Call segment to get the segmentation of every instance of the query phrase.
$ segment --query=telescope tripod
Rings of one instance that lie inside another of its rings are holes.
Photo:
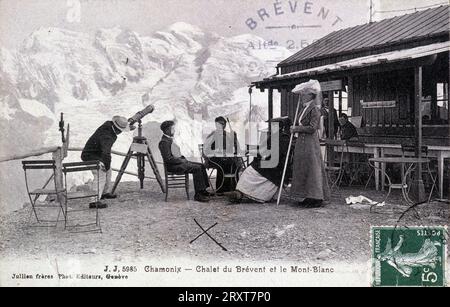
[[[163,182],[152,153],[146,138],[142,136],[142,125],[141,121],[138,121],[138,136],[134,137],[132,143],[128,152],[124,160],[117,176],[112,189],[111,194],[115,194],[114,193],[124,173],[128,173],[126,171],[128,164],[132,157],[136,157],[137,163],[138,172],[138,176],[140,183],[140,187],[142,190],[144,186],[145,172],[145,160],[146,156],[163,193],[165,193],[165,188]]]

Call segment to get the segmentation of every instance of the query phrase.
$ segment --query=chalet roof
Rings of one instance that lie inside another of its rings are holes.
[[[376,65],[383,64],[390,64],[407,60],[412,60],[450,51],[450,41],[438,43],[412,48],[387,52],[385,53],[361,57],[336,63],[308,69],[287,74],[273,76],[256,83],[269,83],[275,81],[279,81],[297,79],[308,77],[313,77],[322,74],[328,74],[334,72],[348,70],[365,68]]]
[[[407,42],[420,40],[426,38],[444,35],[449,33],[450,25],[450,6],[446,5],[413,13],[362,25],[336,31],[329,34],[283,61],[279,63],[279,66],[284,66],[296,64],[316,59],[325,58],[338,55],[371,49],[381,48],[388,46]]]

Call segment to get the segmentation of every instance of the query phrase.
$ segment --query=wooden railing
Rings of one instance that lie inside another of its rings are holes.
[[[128,155],[125,153],[121,152],[112,150],[111,153],[118,156],[126,157]],[[72,147],[67,150],[69,151],[76,152],[80,152],[84,149],[82,148],[76,147]],[[139,177],[140,176],[136,173],[130,172],[125,170],[125,171],[122,172],[125,174],[131,175],[137,177]],[[156,178],[155,177],[151,177],[145,176],[146,179],[151,179],[156,180]],[[120,172],[120,170],[115,168],[110,168],[113,170],[111,171]],[[156,161],[156,163],[161,165],[164,163]],[[136,157],[132,156],[132,159],[136,159]]]

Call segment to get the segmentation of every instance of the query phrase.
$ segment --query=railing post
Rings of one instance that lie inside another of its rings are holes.
[[[59,146],[57,150],[53,152],[52,157],[55,162],[56,169],[55,170],[55,179],[54,177],[55,182],[55,186],[57,191],[62,191],[64,188],[63,177],[62,166],[62,162],[64,157],[63,148]],[[57,196],[58,202],[63,203],[64,203],[65,199],[64,198],[64,194],[58,192]]]

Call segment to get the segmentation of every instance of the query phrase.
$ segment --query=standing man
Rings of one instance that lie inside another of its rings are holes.
[[[119,116],[114,116],[111,121],[107,121],[98,128],[95,132],[88,140],[82,152],[81,157],[82,161],[100,161],[99,184],[99,199],[113,199],[118,196],[109,193],[109,189],[111,178],[111,149],[116,140],[118,135],[124,131],[129,127],[128,121],[125,117]],[[107,208],[107,204],[100,202],[91,202],[89,206],[91,208]],[[97,171],[93,171],[94,176],[93,185],[93,190],[96,190],[97,175]]]
[[[338,118],[336,109],[333,108],[333,112],[331,112],[331,117],[330,115],[329,104],[329,100],[328,98],[324,98],[322,103],[321,112],[323,122],[322,123],[322,129],[320,130],[324,130],[324,134],[320,135],[320,138],[327,139],[325,138],[332,139],[336,139],[338,131],[340,124]],[[334,134],[331,136],[329,133],[329,123],[330,117],[333,122],[334,130]]]
[[[202,164],[189,161],[182,155],[179,146],[174,142],[175,126],[175,121],[164,121],[160,127],[163,133],[161,140],[159,143],[159,147],[165,166],[169,172],[177,174],[184,174],[188,173],[193,174],[195,194],[194,199],[199,202],[208,202],[210,194],[206,190],[209,186],[209,181],[205,166]]]

